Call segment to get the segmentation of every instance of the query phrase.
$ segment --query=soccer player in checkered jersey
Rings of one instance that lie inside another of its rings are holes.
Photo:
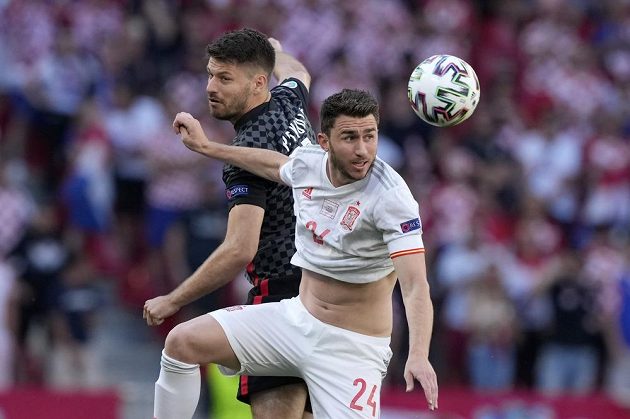
[[[291,188],[263,179],[230,164],[224,166],[223,178],[229,203],[228,225],[225,240],[192,275],[171,293],[146,301],[143,313],[149,325],[159,324],[186,304],[228,283],[245,268],[252,287],[246,304],[259,304],[297,296],[301,273],[300,269],[291,265],[290,260],[295,251],[294,242],[295,218],[293,214]],[[250,28],[224,34],[207,47],[208,62],[207,66],[208,76],[207,91],[210,113],[216,118],[233,122],[237,134],[232,143],[237,146],[268,149],[288,155],[298,146],[315,138],[306,113],[310,75],[301,63],[283,51],[279,42]],[[167,337],[161,372],[155,390],[155,417],[159,419],[180,419],[192,416],[199,396],[199,367],[182,367],[178,361],[203,362],[203,358],[180,357],[179,350],[172,350],[173,344],[194,345],[197,331],[191,323],[182,325]],[[306,386],[301,379],[294,377],[241,377],[237,398],[250,404],[254,419],[311,417]],[[177,406],[179,397],[189,401],[190,406],[182,410]],[[272,73],[280,84],[269,91],[269,81]],[[185,381],[185,385],[174,392],[174,388]]]
[[[419,208],[403,178],[376,156],[379,114],[377,101],[366,91],[344,90],[325,99],[321,109],[321,131],[317,137],[319,144],[300,147],[289,156],[274,151],[233,147],[208,141],[198,121],[189,114],[179,113],[172,124],[190,149],[292,187],[296,220],[296,251],[291,263],[302,268],[302,278],[298,297],[261,305],[238,306],[217,310],[187,324],[194,333],[175,327],[164,351],[178,363],[167,366],[178,373],[192,368],[199,362],[217,362],[224,373],[299,376],[307,382],[314,418],[374,418],[380,415],[380,389],[392,353],[389,347],[392,325],[392,295],[396,279],[400,283],[409,329],[409,349],[404,374],[408,392],[412,390],[416,379],[421,385],[430,410],[437,408],[437,378],[428,356],[433,319],[433,311],[426,274]],[[181,389],[189,378],[180,373],[178,378]],[[179,394],[175,385],[172,394]]]

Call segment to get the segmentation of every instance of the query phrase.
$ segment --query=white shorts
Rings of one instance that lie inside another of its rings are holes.
[[[231,307],[214,311],[210,314],[219,322],[226,334],[230,344],[241,364],[241,371],[236,371],[221,367],[223,374],[243,374],[257,376],[296,376],[304,379],[308,387],[315,418],[380,418],[380,389],[392,354],[389,337],[375,337],[357,333],[321,322],[308,312],[298,297],[274,303]]]

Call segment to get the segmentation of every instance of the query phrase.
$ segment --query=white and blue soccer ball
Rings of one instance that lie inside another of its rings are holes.
[[[464,121],[470,117],[479,103],[480,91],[480,85],[475,71],[466,61],[451,55],[434,55],[421,62],[413,71],[410,77],[408,85],[408,97],[414,111],[421,119],[429,124],[440,127],[454,126]]]

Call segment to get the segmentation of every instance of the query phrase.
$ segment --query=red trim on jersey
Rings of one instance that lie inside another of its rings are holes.
[[[421,253],[425,253],[425,249],[423,248],[416,248],[412,249],[409,249],[395,252],[390,255],[390,258],[393,259],[397,257],[413,254]]]
[[[269,295],[269,279],[263,279],[260,283],[260,295],[255,296],[253,300],[253,305],[262,303],[262,298]]]

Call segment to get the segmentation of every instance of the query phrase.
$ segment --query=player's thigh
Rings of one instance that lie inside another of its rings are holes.
[[[303,383],[298,383],[294,384],[290,384],[254,393],[250,397],[251,408],[254,419],[276,419],[280,418],[293,419],[303,419],[306,402],[308,395],[307,386]]]
[[[389,339],[365,336],[337,328],[330,328],[308,360],[304,376],[309,390],[314,416],[318,418],[378,418],[380,414],[380,394],[382,385],[392,353],[389,347]]]
[[[240,367],[237,357],[231,347],[225,332],[217,320],[208,313],[178,325],[167,336],[165,348],[167,354],[181,361],[191,363],[200,364],[215,363],[226,366],[230,368],[238,370]]]
[[[246,305],[217,310],[211,313],[223,327],[228,338],[229,342],[241,365],[240,374],[256,376],[290,376],[301,377],[300,367],[302,359],[307,356],[307,352],[312,346],[309,342],[309,329],[300,322],[298,314],[292,311],[297,299],[290,299],[281,301],[255,305]]]
[[[358,365],[347,365],[345,370],[330,371],[318,377],[310,376],[306,379],[309,389],[314,417],[325,419],[346,418],[380,418],[380,396],[383,379],[381,372],[376,368],[369,366],[362,368]]]

